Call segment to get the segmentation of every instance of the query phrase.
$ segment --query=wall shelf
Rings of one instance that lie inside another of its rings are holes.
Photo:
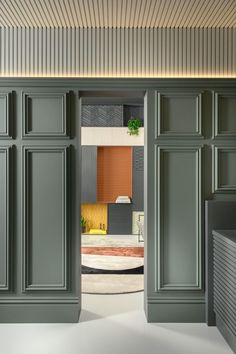
[[[142,127],[140,128],[138,136],[131,136],[126,132],[128,131],[127,127],[81,127],[81,145],[84,146],[144,146],[144,128]]]

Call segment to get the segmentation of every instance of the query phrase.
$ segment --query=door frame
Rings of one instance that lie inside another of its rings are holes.
[[[146,145],[147,137],[146,133],[147,117],[148,111],[147,107],[148,101],[148,95],[146,90],[135,89],[135,87],[131,87],[131,88],[124,91],[128,92],[132,94],[129,96],[119,96],[119,98],[122,102],[122,99],[127,99],[131,97],[134,98],[137,98],[137,96],[135,97],[135,93],[142,92],[142,96],[144,109],[144,219],[146,216],[147,200],[145,191],[147,191],[147,173],[145,172],[147,168],[147,143]],[[86,96],[86,93],[91,92],[101,93],[101,96],[95,96],[96,100],[100,98],[107,98],[106,94],[108,94],[111,99],[117,96],[111,94],[107,91],[99,89],[93,90],[94,89],[88,90],[80,90],[79,95],[79,124],[80,122],[79,129],[80,131],[78,137],[81,133],[81,107],[83,103],[83,99],[92,96]],[[144,226],[145,230],[144,235],[144,294],[145,292],[145,284],[147,264],[147,255],[145,251],[146,245],[145,247],[146,242],[145,235],[147,235],[146,227],[147,223],[144,221]],[[120,94],[123,91],[112,88],[111,92],[116,92]],[[84,95],[80,96],[80,94],[82,91]],[[81,232],[80,234],[80,244],[81,242]],[[79,146],[81,150],[81,142]],[[80,186],[81,185],[81,177],[80,179]],[[81,171],[79,171],[80,175],[81,176]],[[106,96],[102,96],[102,94],[105,95]],[[78,161],[77,165],[80,163]],[[81,151],[80,154],[81,157]],[[80,201],[81,203],[81,198]]]

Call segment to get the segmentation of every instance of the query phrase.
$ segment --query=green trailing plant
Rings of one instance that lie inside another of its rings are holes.
[[[130,135],[137,135],[135,136],[139,135],[139,129],[142,125],[142,121],[138,118],[134,118],[130,117],[132,118],[128,121],[128,132],[126,132]]]
[[[82,232],[84,232],[86,228],[87,222],[87,220],[83,217],[81,217],[81,221],[80,221]]]

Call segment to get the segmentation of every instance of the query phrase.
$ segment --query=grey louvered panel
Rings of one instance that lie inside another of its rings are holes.
[[[236,254],[236,244],[235,246],[232,244],[229,245],[228,243],[224,242],[224,240],[216,237],[214,235],[214,243],[216,247],[217,245],[221,248],[222,247],[235,254]]]
[[[89,127],[119,127],[123,126],[123,106],[121,105],[83,105],[82,108],[82,126]]]
[[[220,310],[222,315],[223,314],[224,314],[228,321],[234,326],[234,330],[236,331],[236,317],[235,310],[230,303],[225,301],[224,297],[220,293],[216,291],[215,293],[214,300],[214,306],[215,308]]]
[[[232,260],[228,259],[230,258],[224,257],[221,255],[218,256],[216,251],[214,251],[214,260],[217,264],[217,261],[221,266],[221,264],[225,266],[226,268],[234,273],[236,269],[235,264],[230,261]]]
[[[216,289],[222,292],[223,293],[227,292],[227,297],[230,298],[234,299],[235,302],[235,295],[236,291],[235,286],[231,285],[233,284],[227,280],[226,280],[223,278],[215,275],[214,278],[214,289]]]
[[[234,336],[236,335],[235,326],[234,321],[233,323],[231,319],[229,319],[228,314],[229,313],[225,313],[225,312],[221,307],[220,308],[216,302],[214,305],[214,309],[216,313],[216,315],[219,315],[221,317],[225,324],[231,331],[234,335]]]
[[[225,274],[221,274],[220,272],[215,272],[214,275],[214,279],[217,279],[217,281],[221,282],[224,286],[230,288],[233,293],[236,293],[236,283],[231,279],[226,277]]]
[[[213,233],[213,237],[218,240],[227,245],[230,247],[236,248],[236,229],[232,230],[229,230],[225,229],[227,230],[214,231]]]
[[[231,248],[236,249],[236,246],[235,242],[234,242],[226,237],[220,237],[218,233],[216,231],[213,236],[213,237],[215,240],[216,241],[227,246]]]
[[[234,271],[233,271],[228,268],[221,262],[217,263],[218,262],[214,261],[214,265],[215,271],[216,271],[220,274],[223,274],[230,279],[231,279],[232,282],[236,282],[235,280],[235,276]]]
[[[214,276],[214,282],[215,282],[218,284],[222,284],[222,288],[224,285],[224,288],[229,290],[232,294],[234,294],[236,290],[235,289],[236,285],[235,282],[232,281],[232,278],[228,277],[224,274],[220,274],[218,271],[217,276],[215,273]],[[214,287],[215,286],[217,285],[214,283]]]
[[[233,293],[236,293],[236,284],[232,276],[226,273],[228,272],[220,273],[219,268],[218,270],[216,266],[215,270],[216,268],[217,274],[215,271],[214,276],[214,282],[216,282],[217,283],[213,285],[216,286],[221,286],[228,289]],[[220,269],[220,266],[219,267]]]
[[[236,302],[235,293],[231,292],[231,288],[228,287],[220,283],[220,281],[215,278],[215,283],[214,290],[216,295],[217,293],[224,298],[224,302],[226,303],[229,302],[234,310],[235,314],[236,312]]]
[[[225,271],[230,273],[233,276],[235,272],[235,266],[230,260],[226,259],[222,258],[224,257],[218,256],[216,255],[216,251],[214,251],[214,264],[217,268],[217,266],[222,267],[222,270],[226,270]]]
[[[230,256],[234,257],[236,256],[236,252],[235,251],[232,247],[230,248],[226,245],[223,243],[221,243],[216,240],[214,240],[214,248],[219,249],[222,251],[220,252],[225,252],[227,254],[232,255]]]
[[[225,230],[223,231],[213,231],[213,306],[216,317],[216,322],[219,329],[233,350],[236,349],[236,254],[235,250],[236,240],[236,233],[234,230],[230,231]]]
[[[234,256],[225,250],[222,250],[219,248],[214,247],[214,251],[216,256],[226,258],[224,259],[228,260],[232,262],[233,263],[231,264],[236,266],[236,260]]]
[[[214,300],[215,305],[219,308],[226,314],[228,319],[231,320],[232,323],[235,327],[236,323],[236,316],[235,309],[232,305],[232,303],[227,302],[220,293],[216,291],[215,294],[215,302]],[[236,329],[235,330],[236,332]]]
[[[236,322],[235,316],[232,315],[232,311],[230,307],[226,306],[224,302],[222,305],[222,300],[219,299],[218,301],[217,298],[214,304],[214,308],[217,315],[218,313],[222,316],[224,316],[226,323],[231,326],[231,329],[234,334],[235,336],[236,334],[235,326]]]
[[[132,204],[133,211],[140,211],[144,210],[144,148],[142,147],[134,147],[133,150],[133,171],[132,175],[133,185],[133,191],[132,198],[133,206]]]
[[[227,298],[229,295],[229,299],[231,296],[232,301],[232,305],[236,307],[236,297],[235,286],[233,286],[226,280],[216,276],[215,274],[214,279],[214,289],[222,294],[227,295],[225,294],[229,293],[225,299],[227,302]]]
[[[216,306],[215,305],[214,309],[216,313],[216,317],[217,325],[218,327],[218,319],[220,319],[221,325],[222,323],[227,330],[227,332],[230,333],[233,338],[235,338],[234,329],[234,328],[231,322],[229,321],[228,320],[227,316],[223,313],[221,309],[220,309]],[[232,346],[230,345],[231,347],[232,350]],[[227,342],[228,340],[228,338],[227,338]],[[220,329],[219,326],[218,328]],[[229,342],[227,343],[230,344]],[[227,336],[228,337],[228,334],[227,335]]]

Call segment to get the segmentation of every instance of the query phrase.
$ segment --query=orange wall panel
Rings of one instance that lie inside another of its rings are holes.
[[[132,198],[132,147],[98,147],[97,162],[97,202],[115,202],[116,198],[120,195],[126,195]]]

